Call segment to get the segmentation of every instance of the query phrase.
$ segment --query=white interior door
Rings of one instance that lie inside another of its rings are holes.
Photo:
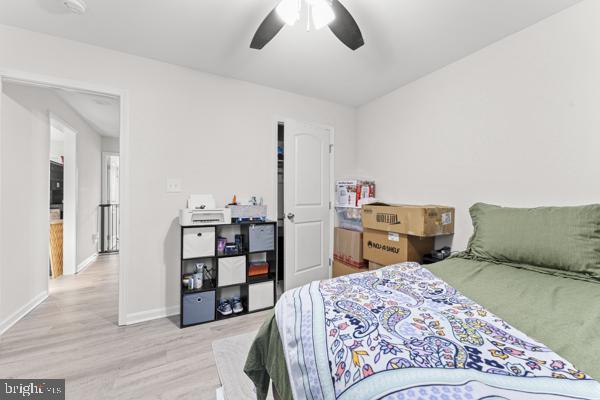
[[[330,275],[329,259],[330,255],[331,227],[330,207],[331,185],[330,179],[331,135],[330,130],[294,121],[286,120],[284,127],[284,165],[285,249],[284,289],[288,290],[316,280],[328,279]]]

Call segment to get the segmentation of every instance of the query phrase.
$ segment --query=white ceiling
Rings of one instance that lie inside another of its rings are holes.
[[[28,87],[35,91],[44,91],[49,92],[57,96],[69,106],[94,130],[102,136],[116,137],[120,137],[120,102],[118,97],[69,89],[50,87],[18,81],[9,81],[3,81],[4,88],[8,89],[13,86],[23,86]]]
[[[260,22],[278,2],[273,0],[87,0],[88,11],[83,17],[68,13],[57,0],[1,0],[0,5],[0,23],[46,33],[213,73],[350,105],[360,105],[463,57],[578,2],[580,0],[342,0],[360,25],[366,44],[354,53],[340,43],[327,28],[307,33],[303,24],[284,28],[275,39],[260,51],[249,49],[249,43]]]
[[[71,90],[57,89],[53,89],[58,96],[69,105],[97,132],[102,136],[119,137],[120,129],[120,106],[119,99],[115,97],[99,95]]]

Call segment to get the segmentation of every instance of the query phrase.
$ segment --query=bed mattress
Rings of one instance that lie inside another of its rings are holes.
[[[504,320],[530,337],[544,344],[581,370],[594,377],[600,377],[600,366],[597,355],[600,349],[600,283],[556,276],[544,271],[535,271],[517,266],[478,260],[460,256],[426,267],[436,276],[460,291],[464,295]],[[260,330],[248,356],[245,371],[256,385],[259,399],[264,395],[271,379],[282,400],[293,399],[280,333],[275,318],[271,315]]]

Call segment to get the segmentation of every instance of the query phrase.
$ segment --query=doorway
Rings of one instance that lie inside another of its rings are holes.
[[[11,113],[18,108],[20,122],[32,121],[31,128],[31,134],[26,139],[37,137],[43,124],[48,134],[45,144],[47,147],[44,164],[39,156],[40,151],[32,155],[36,157],[26,170],[45,168],[47,172],[45,180],[45,195],[29,196],[23,191],[8,190],[5,184],[13,181],[2,180],[3,206],[17,204],[17,197],[32,199],[32,207],[27,207],[31,212],[18,214],[34,217],[45,225],[36,224],[40,229],[35,229],[36,240],[35,244],[30,238],[27,244],[30,253],[34,253],[35,262],[27,263],[21,263],[33,266],[30,271],[22,271],[21,275],[26,275],[29,283],[34,279],[38,280],[31,284],[31,291],[22,291],[19,296],[13,295],[14,309],[19,309],[19,314],[15,313],[14,323],[43,301],[48,296],[49,244],[48,213],[54,203],[49,189],[50,175],[49,150],[50,132],[56,132],[60,131],[65,134],[65,140],[68,136],[73,136],[72,147],[77,149],[81,146],[78,139],[80,125],[75,129],[69,129],[75,134],[65,133],[66,128],[71,128],[71,124],[66,124],[58,118],[49,118],[48,107],[45,111],[45,120],[39,116],[43,113],[36,113],[35,118],[28,118],[28,107],[19,107],[13,99],[8,99],[5,104],[3,97],[0,109],[3,113],[8,105]],[[31,75],[25,72],[12,71],[6,74],[0,74],[0,87],[17,84],[33,87],[42,90],[63,92],[65,97],[82,96],[97,97],[93,101],[95,105],[103,105],[108,104],[107,99],[114,103],[117,111],[116,124],[122,138],[128,138],[127,123],[128,116],[125,95],[122,91],[85,83],[81,83],[48,77],[43,77]],[[78,249],[83,240],[90,250],[89,257],[73,262],[69,262],[66,256],[64,262],[65,270],[71,269],[67,265],[75,265],[74,271],[93,263],[98,256],[97,241],[98,243],[97,214],[101,201],[100,191],[101,185],[99,181],[96,186],[98,195],[93,206],[82,209],[81,203],[76,196],[72,204],[74,209],[79,211],[79,216],[75,218],[75,229],[71,230],[75,236],[79,231],[77,223],[95,226],[94,231],[81,238],[69,241],[75,249],[72,253],[78,256],[82,256]],[[118,193],[122,211],[119,240],[122,248],[123,238],[127,236],[127,207],[128,191],[126,183],[128,178],[127,159],[127,148],[117,142],[116,151],[119,155],[119,176],[116,193]],[[114,322],[124,326],[126,322],[126,311],[124,291],[125,285],[125,262],[126,258],[121,251],[121,257],[117,256],[116,276],[113,294],[118,293],[118,304],[115,295]],[[73,174],[67,173],[67,156],[63,161],[63,187],[65,192],[69,186],[75,189],[84,190],[78,183],[89,183],[89,179],[76,169]],[[99,177],[102,169],[102,159],[99,153],[96,159],[85,152],[80,159],[85,158],[93,159]],[[63,208],[57,207],[59,217],[65,218],[69,208],[67,204],[67,193],[63,192]],[[26,140],[10,133],[11,140],[10,144],[22,144]],[[8,122],[2,126],[3,139],[6,132],[14,131],[15,127]],[[64,109],[69,109],[72,114],[77,114],[81,117],[85,114],[80,110],[75,110],[71,103]],[[2,163],[19,164],[3,154]],[[5,202],[5,198],[14,194],[15,201]],[[40,242],[39,237],[45,235],[45,246]],[[65,227],[64,237],[70,236],[69,229]],[[8,249],[6,253],[10,252],[14,246],[9,246],[2,250]],[[75,185],[67,184],[70,176]],[[65,240],[64,249],[65,253],[69,253]],[[21,156],[20,164],[25,163],[26,159]],[[22,183],[28,184],[28,179],[21,179]],[[19,304],[27,304],[27,307],[19,307]],[[21,279],[19,275],[12,280]],[[31,100],[38,96],[29,96]],[[87,127],[93,127],[88,122]],[[3,150],[9,150],[3,145]],[[39,147],[44,147],[42,142]],[[64,147],[69,147],[66,142]],[[91,191],[86,189],[86,194]],[[113,184],[113,193],[115,188]]]
[[[102,202],[99,207],[99,239],[98,250],[99,254],[114,254],[119,252],[120,220],[119,186],[120,158],[119,153],[111,152],[102,152]]]
[[[333,216],[332,201],[334,193],[333,188],[333,163],[334,159],[333,132],[332,128],[300,122],[289,119],[284,119],[277,122],[277,208],[279,239],[279,253],[278,279],[283,286],[282,290],[288,290],[316,280],[328,279],[331,275],[331,268],[333,248]]]
[[[51,278],[57,278],[63,274],[70,275],[77,273],[77,210],[78,188],[77,165],[77,132],[63,120],[56,115],[50,112],[49,116],[50,138],[50,226],[50,250]],[[60,269],[60,274],[54,273]],[[62,226],[62,233],[59,231]]]

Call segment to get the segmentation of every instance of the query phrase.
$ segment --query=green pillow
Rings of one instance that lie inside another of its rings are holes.
[[[469,242],[467,252],[472,256],[504,262],[519,263],[572,272],[593,277],[600,278],[600,204],[572,207],[508,208],[481,203],[476,203],[470,209],[474,228],[474,232]]]

